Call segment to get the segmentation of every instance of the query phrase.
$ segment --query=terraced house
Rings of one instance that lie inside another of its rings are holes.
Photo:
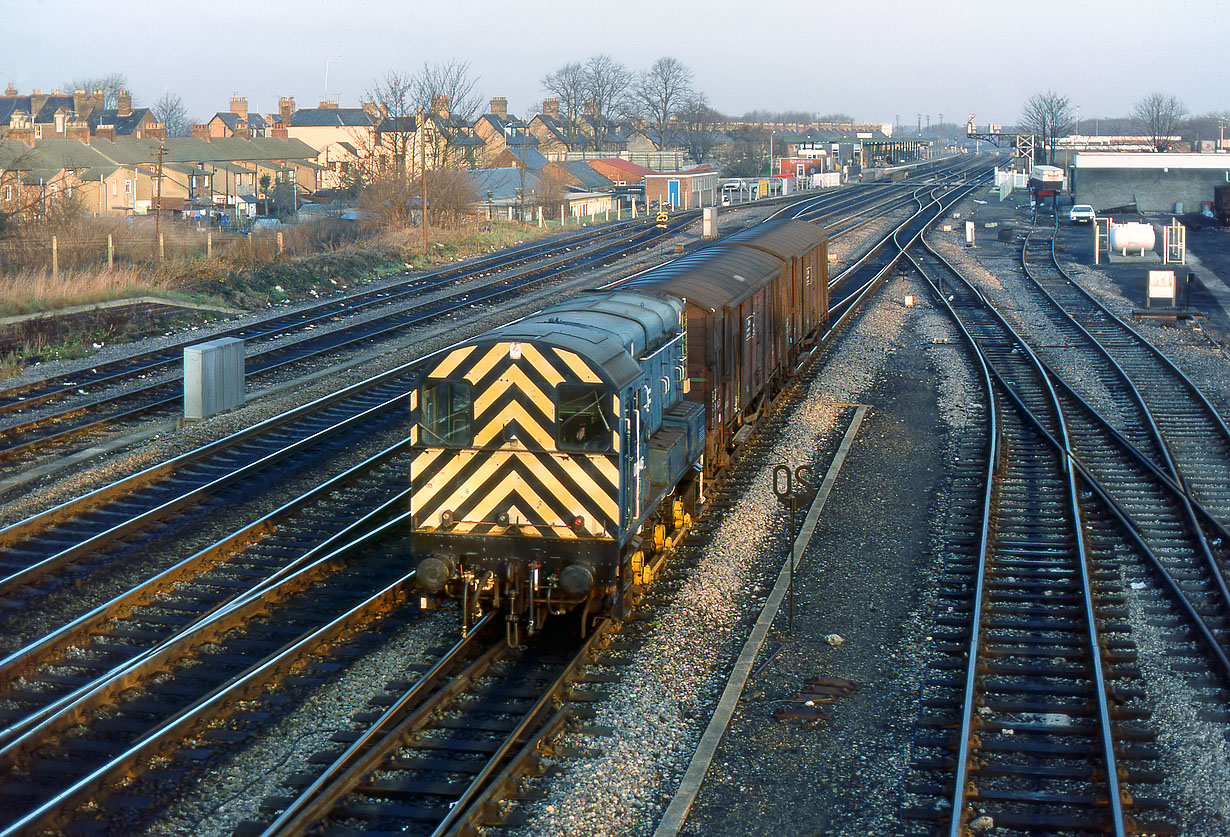
[[[275,138],[239,139],[169,138],[162,142],[136,138],[96,139],[89,143],[74,139],[49,139],[30,146],[18,140],[0,140],[0,211],[31,218],[44,217],[71,199],[78,210],[96,215],[150,213],[154,208],[161,180],[161,207],[164,212],[189,213],[222,212],[238,218],[254,216],[262,175],[268,175],[271,183],[291,182],[302,195],[318,191],[321,169],[315,162],[317,151],[301,141]],[[165,149],[160,170],[157,152],[160,145]]]

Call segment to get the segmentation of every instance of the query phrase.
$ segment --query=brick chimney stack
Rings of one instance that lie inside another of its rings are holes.
[[[294,97],[280,97],[278,109],[281,122],[285,125],[289,125],[292,116],[296,110]]]
[[[117,114],[122,117],[126,117],[131,115],[131,99],[130,92],[125,89],[119,91],[117,98]]]
[[[559,102],[557,98],[545,98],[542,103],[542,111],[543,115],[559,120]]]
[[[450,115],[449,108],[449,96],[441,94],[432,95],[431,108],[432,113],[445,119],[448,119]]]
[[[210,140],[210,130],[208,124],[202,123],[195,123],[191,129],[191,137],[208,141]]]
[[[507,120],[507,97],[493,97],[490,101],[490,112],[502,119]]]
[[[243,119],[247,121],[248,113],[248,103],[246,97],[236,97],[232,96],[230,100],[230,112],[237,114]]]
[[[18,92],[13,83],[9,82],[5,91],[5,97],[17,97]]]

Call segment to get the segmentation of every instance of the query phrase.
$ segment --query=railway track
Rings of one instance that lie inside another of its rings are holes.
[[[19,589],[38,598],[60,590],[63,585],[112,560],[137,537],[164,537],[192,525],[230,490],[249,492],[277,481],[402,420],[416,369],[411,366],[394,370],[146,470],[0,530],[0,595],[6,599]],[[877,282],[882,279],[895,256],[885,255],[885,247],[901,249],[899,243],[878,245],[839,278],[867,269]],[[911,222],[917,226],[928,220],[922,209]],[[8,605],[20,607],[20,599]]]
[[[1129,392],[1137,406],[1123,409],[1117,429],[1144,450],[1148,450],[1157,464],[1166,468],[1223,525],[1230,524],[1230,430],[1202,392],[1169,358],[1085,291],[1059,264],[1055,251],[1058,226],[1048,232],[1034,228],[1025,238],[1020,257],[1022,269],[1044,301],[1067,316],[1058,323],[1073,338],[1098,345],[1105,364],[1113,364],[1117,379],[1126,382],[1124,399]],[[1144,427],[1154,435],[1153,446],[1137,441]]]
[[[966,531],[953,533],[956,546],[946,572],[937,646],[915,743],[915,769],[922,778],[909,791],[918,804],[905,808],[907,818],[935,825],[954,835],[993,826],[1070,833],[1174,832],[1174,827],[1149,794],[1165,777],[1152,744],[1151,711],[1155,699],[1137,666],[1137,651],[1126,619],[1130,603],[1146,599],[1173,634],[1166,653],[1175,669],[1204,672],[1201,686],[1212,696],[1230,673],[1224,651],[1227,603],[1216,568],[1180,488],[1143,464],[1144,457],[1071,391],[1063,389],[1025,343],[967,283],[945,283],[951,311],[977,354],[993,397],[981,476],[965,464],[957,478]],[[920,270],[958,272],[932,252],[914,259]]]
[[[696,219],[695,211],[676,215],[665,232],[641,223],[627,222],[470,262],[461,267],[433,271],[390,287],[325,302],[249,325],[218,332],[211,337],[234,337],[250,341],[245,371],[252,381],[306,361],[373,344],[421,324],[434,322],[471,306],[501,301],[537,282],[584,266],[603,263],[616,253],[651,243]],[[80,371],[0,390],[0,416],[12,412],[15,418],[0,426],[0,458],[16,468],[47,452],[72,449],[126,422],[179,413],[182,397],[182,376],[179,371],[183,347],[201,341],[197,338]],[[871,186],[799,200],[797,211],[814,220],[848,217],[847,209],[861,205],[864,221],[854,221],[837,230],[838,223],[828,225],[834,236],[855,230],[872,219],[869,213],[887,211],[900,187]],[[494,275],[492,283],[458,292],[450,290],[459,282]],[[360,314],[365,320],[337,329],[337,320]],[[511,268],[519,268],[511,275],[496,275]],[[300,335],[287,344],[286,335]],[[48,406],[64,401],[62,408]]]
[[[292,776],[290,782],[301,789],[297,795],[266,800],[264,807],[273,817],[265,823],[245,823],[239,833],[294,834],[310,829],[355,827],[366,830],[438,834],[466,831],[504,822],[496,803],[504,796],[518,792],[519,779],[535,769],[541,749],[565,727],[590,714],[585,704],[600,695],[577,687],[585,668],[609,640],[610,624],[605,622],[584,643],[567,636],[542,635],[522,648],[510,649],[501,633],[481,623],[386,709],[356,720],[356,728],[338,736],[339,749],[318,754],[311,760],[324,766],[318,774]],[[456,674],[445,679],[444,672],[459,668]]]
[[[329,599],[335,586],[312,581],[313,574],[337,574],[350,601],[393,577],[375,596],[392,596],[404,605],[408,579],[370,555],[337,570],[339,549],[323,554],[341,538],[353,534],[336,509],[320,504],[301,532],[293,527],[292,515],[235,534],[229,547],[217,545],[203,552],[201,564],[179,567],[104,609],[8,657],[1,680],[8,684],[6,727],[0,735],[0,756],[13,780],[0,786],[14,817],[9,824],[15,831],[61,822],[80,800],[87,799],[157,755],[182,747],[186,731],[199,729],[237,702],[236,694],[251,695],[269,683],[275,671],[302,664],[302,650],[291,652],[283,631],[270,628],[269,615],[278,614],[277,625],[298,626],[300,617],[310,613],[318,622],[345,608]],[[59,541],[56,553],[103,550],[111,537],[132,538],[132,531],[113,526],[117,531],[95,532],[76,544]],[[405,383],[391,383],[396,395],[356,414],[366,426],[383,411],[399,414]],[[377,477],[338,499],[343,506],[377,502],[382,478]],[[66,752],[94,754],[74,760],[70,769],[49,749],[68,739],[73,742]],[[57,529],[77,528],[81,523],[60,508]],[[100,515],[105,525],[132,511],[127,507]],[[301,650],[309,633],[301,630],[291,644]],[[190,662],[202,659],[202,648],[209,648],[206,667]],[[275,465],[259,453],[251,464]],[[177,672],[167,679],[153,677],[152,671]],[[395,451],[384,462],[397,471]],[[332,485],[321,496],[337,493],[340,486]],[[97,496],[92,502],[104,508],[107,499]],[[134,684],[151,691],[132,695]],[[231,549],[234,555],[221,560],[223,550]],[[183,474],[185,469],[169,468],[166,473]],[[298,563],[286,565],[294,555],[302,556]],[[229,691],[231,682],[239,684],[240,692]],[[352,608],[347,622],[360,618]],[[27,544],[43,540],[33,533]],[[242,550],[245,540],[256,546]]]
[[[417,600],[401,562],[390,559],[389,532],[396,528],[396,518],[304,566],[246,592],[242,597],[129,661],[107,671],[110,662],[73,654],[64,655],[57,668],[66,679],[103,670],[107,673],[31,721],[8,726],[1,745],[0,834],[29,833],[43,829],[61,830],[80,816],[104,829],[114,829],[134,800],[99,811],[86,803],[116,789],[123,789],[160,759],[192,761],[193,742],[238,740],[287,709],[298,687],[321,682],[363,650],[386,640],[387,633],[417,617]],[[121,631],[114,643],[130,637]]]
[[[425,271],[391,287],[355,293],[266,318],[258,323],[218,331],[214,336],[256,340],[328,322],[334,317],[352,313],[451,283],[464,278],[514,267],[560,250],[567,250],[617,235],[638,224],[630,221],[597,231],[591,230],[508,249],[494,255],[468,261],[460,266]],[[199,338],[192,337],[152,350],[133,353],[123,359],[0,389],[0,415],[25,410],[35,406],[92,390],[141,375],[152,375],[182,363],[182,348],[199,342]]]
[[[459,278],[454,270],[424,281],[414,280],[400,291],[373,292],[344,308],[350,315],[377,306],[390,306],[394,309],[316,336],[310,330],[339,318],[340,302],[318,306],[298,317],[279,317],[271,324],[231,330],[224,336],[242,336],[257,343],[281,337],[290,329],[302,335],[294,342],[254,348],[244,361],[249,380],[333,353],[376,343],[411,328],[436,321],[474,305],[495,304],[509,299],[536,284],[586,266],[595,266],[635,248],[646,246],[692,222],[694,213],[686,213],[673,219],[666,230],[644,225],[622,228],[618,234],[598,234],[599,245],[573,253],[565,246],[566,258],[536,263],[482,287],[455,292],[446,289]],[[87,381],[64,379],[53,384],[55,397],[62,398],[68,393],[89,393],[90,388],[106,385],[106,393],[8,426],[0,432],[0,459],[19,462],[50,447],[60,447],[119,422],[156,416],[172,417],[182,410],[182,373],[172,367],[182,360],[182,344],[174,360],[164,351],[134,364],[123,362],[101,369]],[[153,382],[116,387],[120,383],[157,376]],[[530,258],[523,254],[503,261],[521,265]],[[30,397],[44,403],[52,393]],[[490,265],[479,270],[480,275],[498,269]],[[422,301],[434,291],[445,295]]]

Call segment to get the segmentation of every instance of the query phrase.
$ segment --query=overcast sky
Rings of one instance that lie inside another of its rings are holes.
[[[75,77],[125,73],[137,105],[152,105],[167,89],[182,96],[192,117],[203,121],[229,106],[230,95],[245,95],[252,110],[275,112],[279,96],[294,95],[298,107],[314,106],[327,95],[344,106],[357,106],[376,78],[387,70],[416,71],[426,61],[468,60],[481,99],[505,95],[512,113],[530,116],[544,94],[539,80],[560,65],[604,52],[637,71],[662,55],[673,55],[691,68],[714,108],[734,116],[755,109],[850,113],[859,121],[916,123],[919,117],[959,123],[972,111],[978,122],[1015,123],[1025,100],[1036,91],[1055,90],[1079,106],[1081,119],[1128,114],[1134,101],[1155,90],[1178,95],[1193,113],[1230,109],[1230,90],[1224,82],[1227,0],[1101,0],[1036,0],[1026,3],[908,0],[773,3],[742,0],[624,0],[620,2],[533,2],[377,0],[221,0],[189,3],[103,0],[0,0],[4,47],[0,52],[0,83],[13,82],[21,93],[59,88]]]

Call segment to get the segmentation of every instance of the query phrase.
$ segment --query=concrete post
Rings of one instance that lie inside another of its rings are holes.
[[[284,240],[282,231],[277,231],[277,251],[279,256],[283,255],[284,251]]]
[[[159,262],[160,264],[164,261],[165,257],[165,249],[164,234],[159,233],[158,237],[159,241]]]
[[[112,269],[114,265],[114,250],[113,235],[109,233],[107,238],[108,242],[108,268]]]
[[[207,232],[207,260],[212,259],[212,231]]]
[[[52,275],[53,279],[58,278],[58,245],[57,236],[53,235],[51,241],[52,263]]]

